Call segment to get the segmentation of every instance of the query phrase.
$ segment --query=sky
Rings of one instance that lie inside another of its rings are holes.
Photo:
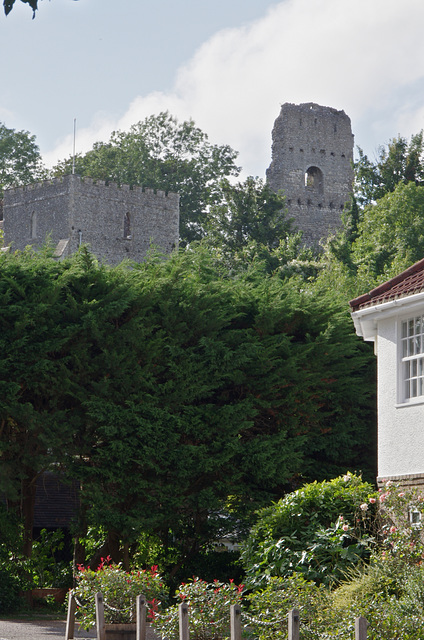
[[[243,175],[264,176],[271,159],[271,129],[283,103],[314,102],[344,110],[351,118],[355,142],[374,160],[379,147],[398,135],[408,137],[424,128],[424,1],[415,0],[40,0],[35,20],[29,7],[18,0],[9,16],[0,15],[0,53],[2,64],[0,91],[0,120],[9,128],[29,131],[36,139],[48,167],[72,153],[74,122],[76,118],[76,152],[87,152],[96,141],[107,141],[112,130],[128,130],[132,124],[166,109],[180,120],[192,118],[214,144],[229,144],[239,152],[238,162],[243,168]]]

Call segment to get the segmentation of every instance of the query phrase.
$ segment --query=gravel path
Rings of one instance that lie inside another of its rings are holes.
[[[65,634],[66,622],[62,620],[59,621],[55,620],[31,621],[19,620],[10,620],[4,621],[0,620],[0,640],[64,640]],[[74,637],[79,640],[86,640],[96,638],[95,630],[89,632],[79,629],[77,624]]]
[[[65,640],[66,620],[42,620],[38,621],[14,620],[0,620],[0,640]],[[75,640],[90,640],[96,638],[96,630],[86,631],[82,629],[76,623],[74,636]],[[159,640],[151,628],[147,626],[146,640]]]

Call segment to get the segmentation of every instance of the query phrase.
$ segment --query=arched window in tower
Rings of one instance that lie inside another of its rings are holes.
[[[124,217],[124,238],[129,239],[131,239],[131,225],[130,214],[127,212]]]
[[[322,172],[319,168],[315,166],[310,166],[305,173],[305,187],[309,190],[318,194],[323,194],[324,188],[324,177]]]
[[[36,238],[37,236],[37,221],[36,212],[32,212],[31,214],[30,223],[30,237],[32,238]]]

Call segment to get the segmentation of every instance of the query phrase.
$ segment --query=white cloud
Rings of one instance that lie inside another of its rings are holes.
[[[274,6],[262,19],[247,26],[220,31],[200,48],[186,66],[178,71],[172,92],[166,93],[158,92],[135,98],[124,115],[116,122],[104,116],[94,119],[90,127],[77,133],[78,150],[86,151],[98,139],[106,140],[113,129],[126,129],[132,124],[149,115],[166,109],[181,119],[191,117],[209,136],[212,142],[229,144],[240,151],[240,161],[246,173],[263,175],[270,161],[271,129],[282,102],[315,102],[345,110],[351,118],[356,141],[368,151],[399,133],[408,136],[424,127],[424,39],[421,34],[424,21],[424,3],[419,0],[334,0],[286,0]],[[70,138],[45,156],[50,163],[69,154]]]

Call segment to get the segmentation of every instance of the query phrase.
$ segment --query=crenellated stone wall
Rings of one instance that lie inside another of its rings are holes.
[[[178,244],[179,232],[179,195],[171,193],[167,194],[139,187],[119,186],[73,175],[5,191],[3,206],[3,226],[6,246],[10,245],[13,250],[22,250],[29,245],[41,247],[49,238],[55,248],[55,257],[60,258],[75,252],[81,244],[88,244],[91,251],[101,260],[110,264],[117,264],[126,258],[139,262],[143,259],[152,244],[169,254]]]
[[[353,138],[350,119],[345,112],[311,103],[297,104],[286,103],[282,105],[280,114],[275,121],[272,136],[272,161],[267,171],[267,182],[274,191],[284,190],[289,216],[293,218],[296,226],[302,230],[305,244],[316,245],[320,240],[339,227],[341,223],[341,214],[352,190],[353,178]]]

